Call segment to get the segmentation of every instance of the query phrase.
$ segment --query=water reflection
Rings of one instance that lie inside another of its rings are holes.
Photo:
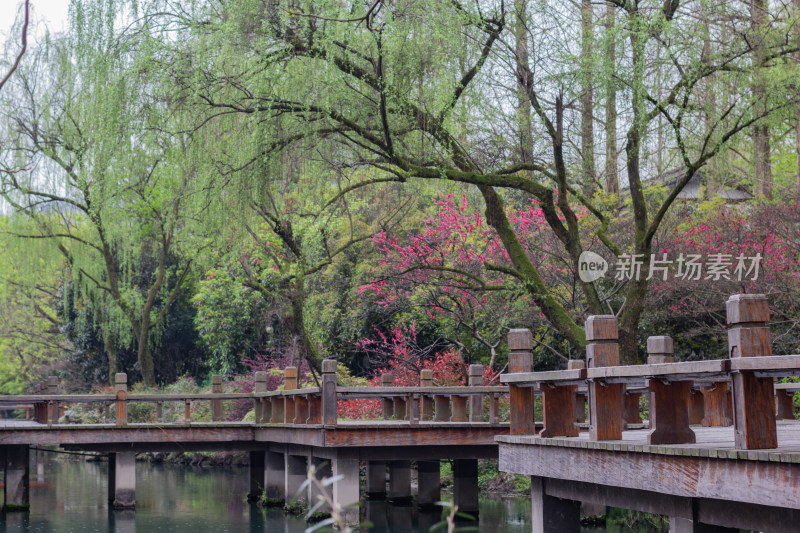
[[[107,463],[76,460],[54,460],[50,453],[32,454],[31,491],[31,512],[0,514],[0,532],[17,533],[60,533],[67,532],[96,533],[302,533],[307,526],[302,518],[286,515],[279,509],[262,509],[246,502],[245,496],[249,489],[248,469],[239,467],[194,468],[176,465],[137,464],[136,511],[110,511],[107,499]],[[364,505],[362,518],[372,525],[360,531],[372,533],[423,533],[442,520],[446,510],[421,510],[412,505],[396,505],[384,500],[368,500]],[[478,522],[465,522],[461,526],[493,533],[527,533],[531,531],[530,500],[524,496],[496,499],[482,498]],[[660,530],[610,526],[608,533],[656,531]]]

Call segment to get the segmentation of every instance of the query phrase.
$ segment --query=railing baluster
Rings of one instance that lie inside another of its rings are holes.
[[[484,410],[483,395],[471,395],[469,405],[470,405],[469,420],[471,422],[483,422],[484,414]],[[469,380],[468,385],[472,387],[484,385],[484,377],[483,379],[484,366],[479,364],[474,364],[469,366]]]
[[[337,406],[336,379],[337,361],[329,359],[325,359],[322,363],[322,424],[328,426],[336,425],[337,421]]]
[[[530,387],[525,387],[510,385],[509,390],[511,409],[510,434],[515,435],[532,435],[536,433],[534,415],[534,389]],[[531,332],[527,329],[513,329],[508,332],[509,364],[509,373],[532,372],[532,354],[533,340]]]
[[[286,367],[284,372],[285,374],[284,390],[296,390],[298,387],[298,371],[297,367]],[[295,413],[295,400],[293,396],[284,396],[284,423],[289,424],[294,423]]]
[[[430,421],[433,417],[434,406],[432,397],[423,393],[420,397],[420,419],[424,421]],[[423,369],[420,373],[420,381],[421,387],[433,387],[433,373],[431,369]]]
[[[127,425],[128,422],[127,417],[127,374],[123,373],[117,373],[115,376],[116,404],[116,425]]]
[[[221,421],[223,418],[222,400],[215,399],[211,401],[212,417],[212,421]],[[212,389],[212,394],[222,394],[223,390],[223,381],[221,375],[212,375],[211,381]]]
[[[267,403],[264,398],[254,398],[254,420],[256,424],[269,423],[269,416],[266,415],[267,405],[271,406],[272,405]],[[263,393],[267,392],[267,373],[264,371],[257,371],[255,374],[254,393]]]
[[[59,401],[48,401],[48,424],[57,424],[59,417]],[[47,380],[47,385],[46,394],[55,396],[58,395],[58,378],[55,376],[50,376]]]

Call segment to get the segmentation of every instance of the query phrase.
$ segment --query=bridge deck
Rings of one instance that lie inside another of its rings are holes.
[[[238,422],[200,422],[188,424],[129,424],[121,426],[113,424],[40,424],[33,422],[2,420],[0,424],[0,445],[57,445],[68,449],[102,451],[107,452],[120,450],[145,451],[174,451],[255,450],[264,449],[272,445],[338,449],[383,449],[382,454],[418,453],[424,447],[429,454],[486,457],[496,457],[498,445],[494,437],[508,432],[508,425],[476,422],[420,422],[413,425],[406,421],[338,421],[334,427],[315,424],[258,424]]]
[[[783,421],[777,423],[779,448],[769,450],[735,450],[734,445],[734,427],[703,427],[693,426],[697,442],[693,444],[647,445],[647,436],[650,430],[644,429],[624,431],[622,440],[610,441],[590,441],[588,432],[582,432],[578,437],[540,438],[536,436],[516,436],[506,435],[497,437],[498,442],[513,444],[522,444],[630,452],[638,452],[668,455],[747,460],[800,463],[800,421]]]

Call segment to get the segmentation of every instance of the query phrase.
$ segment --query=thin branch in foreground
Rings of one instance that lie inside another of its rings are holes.
[[[25,14],[21,39],[22,48],[11,68],[2,80],[0,80],[0,91],[19,66],[21,60],[27,49],[27,37],[30,14],[30,0],[25,0]]]

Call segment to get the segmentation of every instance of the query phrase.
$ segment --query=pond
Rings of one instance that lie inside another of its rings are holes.
[[[50,533],[74,532],[89,533],[224,533],[261,532],[302,533],[307,525],[301,518],[286,515],[280,510],[265,510],[254,504],[246,503],[245,496],[248,490],[248,468],[233,466],[202,468],[168,464],[137,463],[137,511],[110,511],[106,496],[107,464],[103,462],[87,462],[78,457],[55,458],[46,452],[41,474],[35,467],[31,469],[31,509],[29,513],[4,513],[0,520],[0,531],[11,533],[33,532]],[[367,520],[374,525],[363,530],[375,533],[399,533],[424,532],[442,520],[442,512],[423,512],[410,505],[394,505],[384,501],[367,501],[364,510]],[[531,531],[530,500],[525,497],[484,498],[480,501],[478,530],[496,533],[527,533]],[[662,533],[668,530],[651,525],[628,527],[609,524],[608,529],[584,529],[585,532],[606,531],[610,532]],[[625,514],[621,520],[631,522],[632,518]]]

